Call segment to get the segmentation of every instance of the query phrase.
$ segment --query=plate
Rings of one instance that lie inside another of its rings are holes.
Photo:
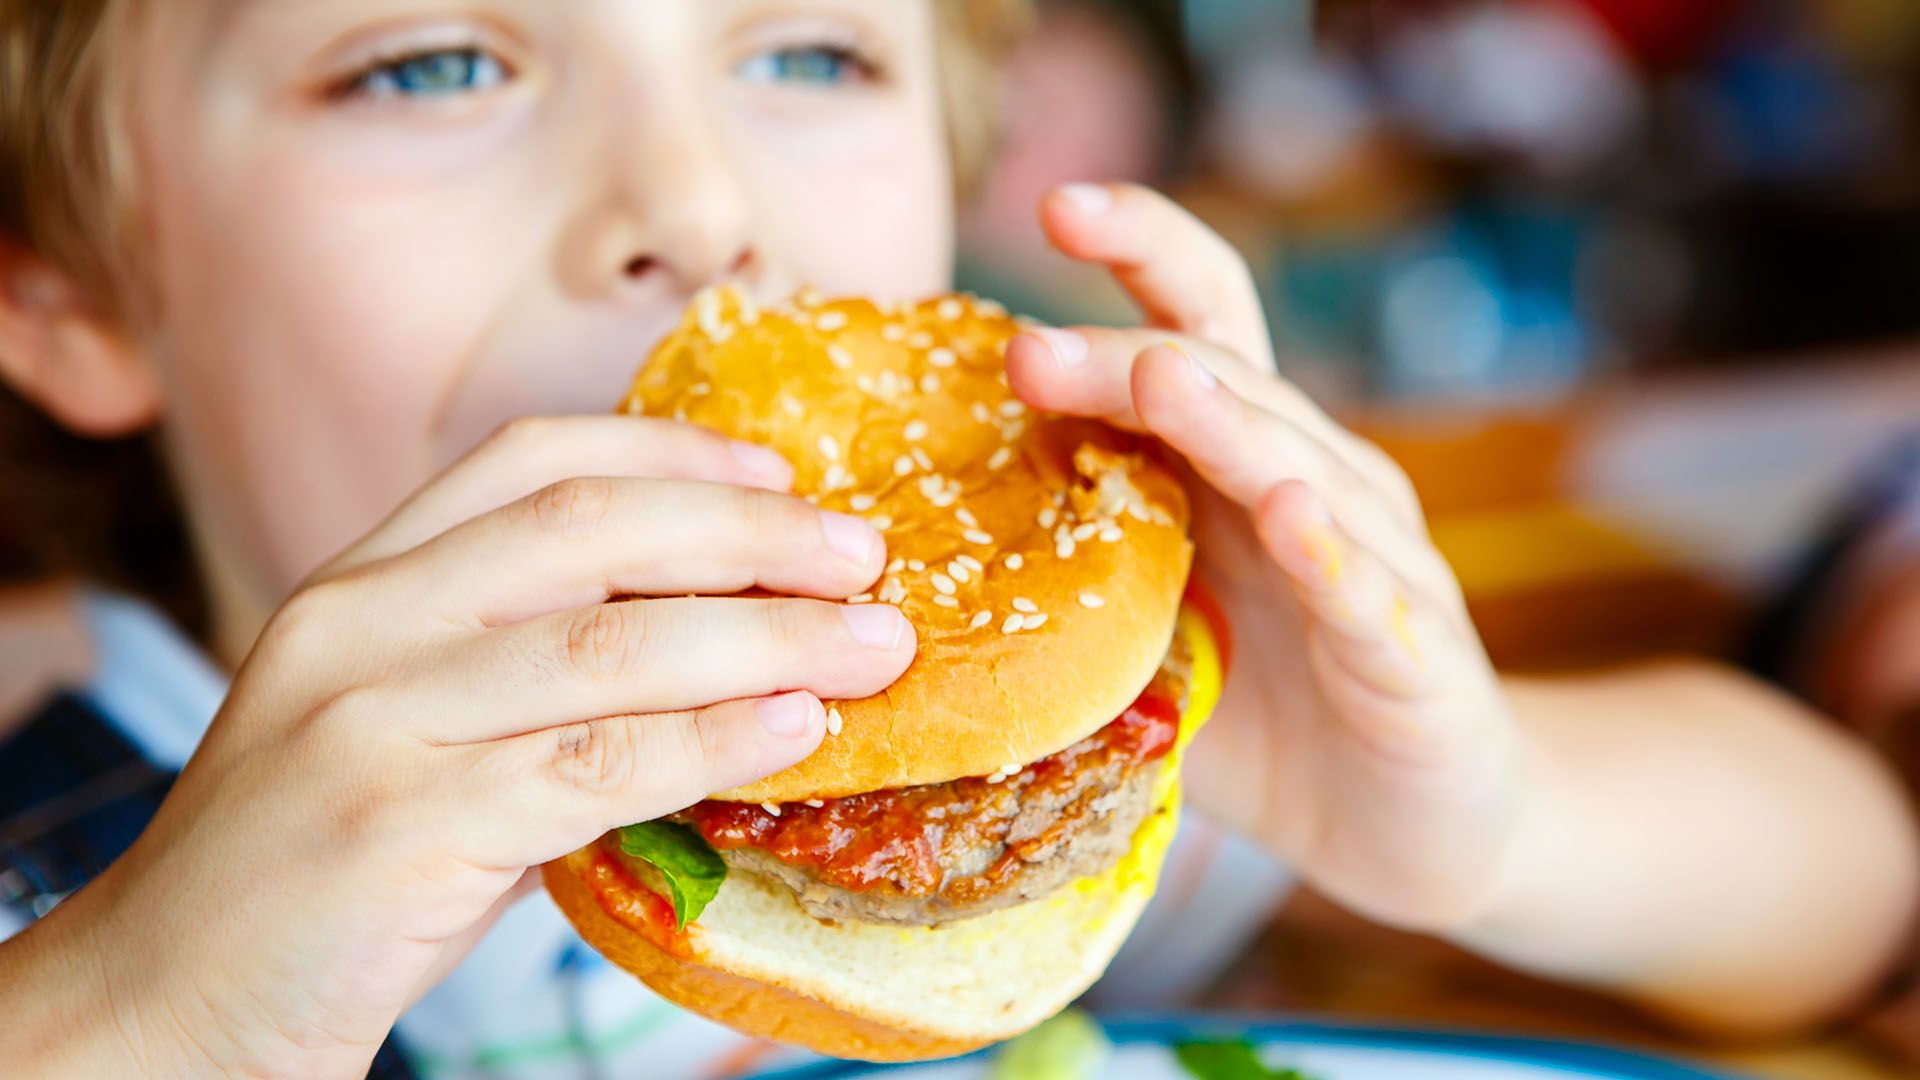
[[[1322,1080],[1737,1080],[1733,1076],[1613,1048],[1549,1040],[1208,1016],[1102,1019],[1104,1030],[1115,1046],[1113,1056],[1101,1073],[1102,1080],[1192,1080],[1174,1059],[1173,1046],[1195,1040],[1244,1039],[1254,1045],[1265,1064],[1296,1068]],[[758,1080],[988,1080],[992,1058],[991,1050],[943,1062],[886,1066],[840,1062],[819,1063],[762,1075]]]

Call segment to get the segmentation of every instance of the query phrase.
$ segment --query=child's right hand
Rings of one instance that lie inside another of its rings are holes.
[[[591,841],[607,829],[672,812],[709,794],[765,776],[807,756],[824,734],[823,698],[858,698],[880,691],[903,672],[916,648],[912,626],[891,606],[834,604],[872,584],[886,562],[883,541],[865,522],[825,513],[784,492],[792,471],[774,455],[688,426],[619,416],[515,423],[449,470],[360,543],[317,574],[269,620],[212,728],[149,829],[121,861],[25,936],[63,946],[92,988],[91,1015],[114,1018],[114,1048],[135,1073],[359,1075],[403,1009],[441,977],[531,880],[526,870]],[[722,597],[756,585],[788,596],[760,600]]]

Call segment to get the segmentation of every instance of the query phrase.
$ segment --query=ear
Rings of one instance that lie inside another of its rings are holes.
[[[0,236],[0,375],[19,393],[77,434],[103,438],[126,436],[151,424],[159,414],[159,384],[146,357],[136,350],[117,323],[106,317],[69,275],[6,238]]]

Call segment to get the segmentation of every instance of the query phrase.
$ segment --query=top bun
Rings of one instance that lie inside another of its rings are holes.
[[[951,295],[900,307],[856,299],[821,302],[810,295],[764,310],[735,288],[704,291],[642,371],[620,411],[685,420],[780,451],[796,468],[794,490],[827,509],[861,515],[884,532],[891,562],[868,599],[897,605],[918,630],[918,654],[906,673],[880,696],[834,704],[843,727],[806,760],[772,777],[715,796],[725,800],[791,802],[987,775],[1061,751],[1116,718],[1150,682],[1169,647],[1191,561],[1185,492],[1141,441],[1096,423],[1032,413],[1010,394],[1004,371],[1004,344],[1023,327],[992,302]]]

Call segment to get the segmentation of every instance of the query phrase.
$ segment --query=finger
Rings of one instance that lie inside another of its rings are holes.
[[[540,888],[540,873],[537,867],[524,870],[509,888],[492,903],[482,917],[461,932],[443,942],[431,965],[410,991],[407,1000],[409,1008],[447,977],[508,910]]]
[[[1276,486],[1260,507],[1254,524],[1263,546],[1288,576],[1298,600],[1310,616],[1319,647],[1334,669],[1332,683],[1356,691],[1355,696],[1405,703],[1431,696],[1436,684],[1431,645],[1415,634],[1415,599],[1383,562],[1342,534],[1321,501],[1304,484],[1288,483]]]
[[[715,702],[804,689],[830,699],[859,699],[882,691],[904,672],[917,649],[914,627],[895,607],[878,604],[843,605],[789,598],[676,598],[598,604],[481,633],[442,646],[446,655],[406,688],[410,699],[434,703],[429,713],[416,710],[407,722],[414,733],[436,743],[480,742],[605,716],[692,709]]]
[[[598,476],[696,480],[785,491],[793,480],[793,467],[772,449],[730,439],[694,425],[653,418],[610,415],[524,418],[509,423],[440,474],[364,539],[331,562],[321,577],[406,551],[456,525],[572,476]]]
[[[820,510],[793,495],[691,481],[600,478],[565,480],[450,530],[391,563],[397,600],[463,624],[489,627],[625,596],[737,593],[755,587],[785,594],[835,599],[849,597],[871,586],[885,565],[885,543],[879,532],[861,518]]]
[[[1186,458],[1208,483],[1253,512],[1279,483],[1301,480],[1324,496],[1334,519],[1402,577],[1439,597],[1457,590],[1451,569],[1430,543],[1410,482],[1384,455],[1372,459],[1361,453],[1368,445],[1337,429],[1324,432],[1255,406],[1222,387],[1203,363],[1179,346],[1163,345],[1144,351],[1133,370],[1132,391],[1146,430]]]
[[[614,828],[671,814],[710,795],[771,775],[803,759],[815,749],[826,732],[825,709],[812,694],[793,693],[758,699],[729,701],[688,712],[611,716],[480,746],[464,764],[476,794],[455,822],[456,843],[470,860],[483,865],[528,866],[562,856]]]
[[[1271,341],[1258,291],[1245,259],[1215,231],[1162,194],[1138,185],[1071,184],[1056,190],[1042,204],[1042,224],[1053,244],[1070,257],[1105,265],[1154,326],[1217,342],[1265,370],[1273,367]]]

